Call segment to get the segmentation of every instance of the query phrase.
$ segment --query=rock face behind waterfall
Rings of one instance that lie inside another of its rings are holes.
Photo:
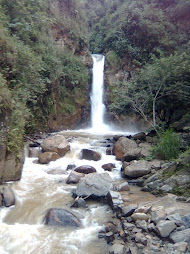
[[[108,173],[104,173],[100,174],[94,173],[90,173],[92,174],[85,175],[85,177],[81,179],[77,187],[76,191],[76,195],[78,196],[85,197],[89,196],[97,198],[101,197],[105,197],[108,193],[109,192],[112,185],[112,180]]]
[[[44,152],[55,152],[60,155],[58,156],[63,156],[70,150],[70,146],[68,142],[63,135],[57,135],[49,137],[48,138],[44,140],[41,144],[42,150]]]
[[[67,209],[53,208],[52,208],[47,211],[47,212],[44,219],[46,225],[53,226],[70,227],[80,227],[81,225],[80,219],[71,211],[68,211]]]

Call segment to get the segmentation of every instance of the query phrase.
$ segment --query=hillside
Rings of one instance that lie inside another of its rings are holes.
[[[173,122],[178,120],[187,113],[190,107],[190,83],[189,85],[190,75],[189,69],[190,63],[189,55],[190,43],[189,45],[190,37],[189,25],[190,19],[190,4],[188,0],[182,1],[170,0],[164,1],[152,0],[154,1],[142,0],[138,1],[124,0],[113,1],[105,0],[93,0],[85,2],[89,22],[90,38],[90,47],[92,52],[103,53],[107,55],[107,66],[106,70],[107,84],[107,102],[111,121],[124,122],[136,121],[141,118],[144,122],[156,124],[165,122],[168,127]]]
[[[55,131],[67,128],[73,128],[78,124],[85,120],[85,115],[89,108],[88,102],[89,86],[89,77],[88,70],[91,64],[90,54],[88,48],[88,43],[85,14],[77,1],[57,0],[53,1],[45,0],[29,1],[21,0],[0,0],[0,120],[1,124],[0,157],[0,183],[2,178],[9,180],[20,177],[19,173],[15,175],[3,177],[2,175],[9,171],[9,167],[20,167],[22,160],[23,134],[28,133],[32,133],[36,131]]]

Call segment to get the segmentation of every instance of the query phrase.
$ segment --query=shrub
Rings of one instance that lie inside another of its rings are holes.
[[[153,149],[153,153],[154,155],[163,159],[169,160],[177,158],[179,154],[180,150],[180,145],[179,138],[178,134],[173,131],[172,129],[169,129],[159,134],[159,137],[157,143]]]

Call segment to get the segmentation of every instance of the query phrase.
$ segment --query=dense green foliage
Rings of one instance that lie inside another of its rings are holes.
[[[81,51],[86,49],[88,45],[86,25],[84,14],[80,9],[79,3],[74,0],[70,1],[64,0],[50,1],[52,0],[33,0],[29,1],[25,0],[0,0],[0,90],[5,92],[5,97],[9,95],[11,107],[10,124],[8,140],[8,150],[17,153],[22,144],[23,135],[26,128],[28,132],[32,132],[37,129],[48,129],[48,123],[50,115],[56,118],[58,113],[62,114],[63,118],[67,116],[68,112],[67,108],[77,108],[78,103],[77,98],[81,99],[83,91],[88,88],[88,74],[84,65],[78,56]],[[4,106],[7,101],[3,100]]]
[[[131,80],[127,82],[123,82],[121,87],[119,91],[117,91],[117,86],[116,89],[117,97],[114,102],[110,107],[114,107],[117,112],[120,113],[124,112],[129,105],[133,110],[137,112],[147,121],[151,120],[149,116],[155,116],[155,112],[159,121],[165,122],[168,125],[174,117],[180,105],[182,112],[184,107],[185,109],[190,107],[190,86],[189,82],[190,78],[190,56],[184,53],[180,55],[176,54],[168,56],[163,56],[159,58],[153,57],[150,63],[145,64],[143,68],[139,70],[136,74]],[[156,124],[156,119],[154,119],[154,127]]]
[[[160,134],[156,145],[153,150],[153,154],[161,158],[162,159],[168,160],[175,159],[178,157],[180,150],[180,146],[179,137],[172,129],[168,129]]]
[[[119,0],[115,1],[107,0],[90,0],[85,3],[89,20],[89,27],[91,32],[90,43],[92,52],[107,54],[107,63],[113,74],[121,70],[130,74],[128,80],[125,79],[109,84],[109,111],[115,114],[127,114],[131,109],[138,113],[147,121],[151,120],[154,126],[160,121],[164,121],[168,125],[188,111],[190,98],[190,61],[189,57],[190,47],[190,30],[189,26],[190,18],[190,4],[189,0],[167,0],[163,1],[157,0]],[[181,113],[178,111],[181,106]],[[131,75],[132,79],[129,81]]]

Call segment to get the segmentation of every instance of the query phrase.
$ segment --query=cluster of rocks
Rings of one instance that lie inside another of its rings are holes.
[[[190,214],[181,217],[178,213],[168,215],[163,207],[150,205],[139,206],[135,204],[125,205],[124,200],[121,194],[122,191],[129,191],[129,186],[127,182],[114,186],[111,178],[108,173],[98,174],[95,168],[88,165],[83,165],[77,168],[74,164],[67,167],[71,171],[66,181],[67,184],[77,184],[76,188],[73,192],[74,201],[70,207],[81,207],[85,209],[88,207],[86,200],[93,198],[99,200],[106,202],[113,209],[114,213],[113,220],[107,222],[105,229],[99,233],[99,238],[105,238],[110,246],[110,254],[139,253],[171,253],[175,254],[182,253],[188,253],[190,250]],[[128,178],[129,182],[134,183],[140,186],[143,186],[142,190],[151,192],[154,194],[161,192],[166,193],[171,191],[171,182],[162,178],[164,172],[175,171],[176,167],[175,163],[166,163],[160,160],[146,161],[146,158],[149,154],[151,147],[152,138],[144,133],[140,133],[132,137],[114,137],[115,142],[113,146],[107,143],[101,143],[107,147],[107,154],[114,154],[118,160],[122,160],[122,172],[123,176]],[[69,144],[64,137],[60,135],[48,138],[41,143],[42,151],[39,155],[39,163],[47,163],[50,161],[65,155],[70,149]],[[44,219],[45,224],[58,226],[81,227],[81,220],[80,216],[69,209],[52,208],[48,210]],[[102,155],[95,151],[88,149],[82,149],[80,155],[80,159],[99,161]],[[106,171],[110,171],[116,166],[110,162],[101,167]],[[189,176],[177,179],[173,176],[174,182],[190,182]],[[47,160],[43,160],[46,156]]]
[[[123,164],[122,167],[122,172],[123,176],[128,178],[132,184],[136,184],[144,188],[141,190],[150,192],[157,195],[169,193],[179,193],[182,191],[190,189],[190,179],[189,170],[187,166],[190,162],[190,158],[189,154],[182,158],[177,161],[171,162],[164,161],[159,159],[154,159],[151,161],[147,161],[147,156],[150,156],[151,147],[154,140],[153,137],[142,132],[137,134],[132,137],[118,137],[113,147],[112,151],[118,160],[121,160]],[[185,200],[184,196],[181,198]],[[189,202],[189,199],[186,200]]]
[[[110,204],[115,213],[113,220],[108,222],[103,230],[99,234],[99,238],[105,238],[110,245],[111,243],[110,254],[139,253],[169,253],[167,254],[189,253],[190,249],[190,214],[181,217],[178,213],[167,215],[166,211],[163,206],[158,206],[156,207],[150,204],[139,206],[136,204],[124,205],[120,197],[120,193],[111,194],[111,202]]]
[[[30,147],[29,152],[29,157],[38,157],[39,163],[43,164],[47,164],[52,161],[54,161],[65,155],[69,150],[70,152],[70,147],[69,143],[63,135],[54,135],[45,139],[40,143],[41,149],[34,147]]]

